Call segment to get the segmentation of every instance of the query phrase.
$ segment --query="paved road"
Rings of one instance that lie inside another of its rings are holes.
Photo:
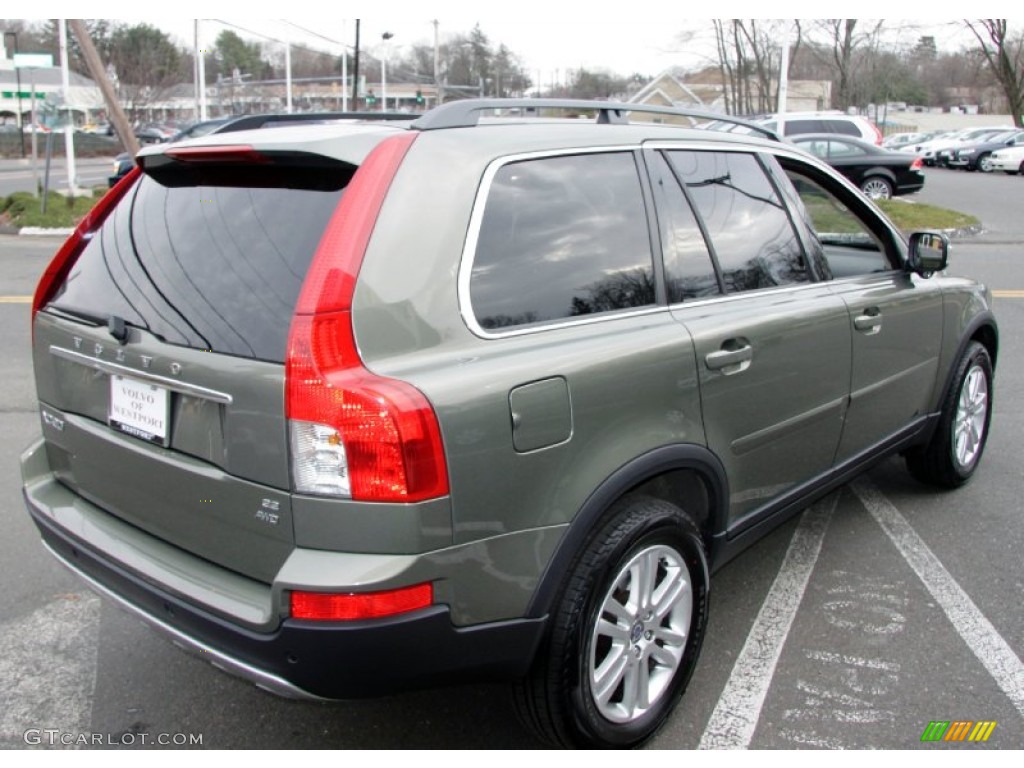
[[[0,159],[0,196],[5,196],[17,191],[33,191],[35,187],[35,174],[29,160],[13,159]],[[105,187],[112,172],[114,156],[97,158],[76,158],[76,171],[79,188]],[[62,157],[54,157],[51,162],[50,189],[67,189],[67,179],[66,160]],[[41,157],[38,164],[39,178],[43,178],[45,170],[45,162]]]
[[[914,483],[894,458],[785,525],[714,576],[712,615],[701,661],[685,698],[652,747],[747,746],[754,748],[1024,749],[1024,615],[1019,602],[1024,589],[1024,475],[1020,470],[1024,411],[1024,300],[1008,293],[1024,289],[1024,245],[1008,246],[986,240],[957,243],[953,271],[980,276],[1007,297],[995,299],[1003,334],[992,433],[983,465],[972,483],[955,493],[939,493]],[[38,432],[29,355],[29,305],[0,298],[0,352],[6,364],[0,407],[0,546],[6,575],[0,595],[0,692],[0,746],[22,746],[26,728],[97,734],[108,743],[138,746],[163,734],[200,735],[206,748],[524,748],[538,746],[518,728],[506,690],[497,686],[472,686],[404,695],[377,701],[319,705],[282,701],[225,675],[172,647],[128,615],[97,599],[44,555],[20,500],[16,455]],[[27,296],[56,243],[51,238],[0,237],[0,297]],[[992,721],[998,724],[984,744],[921,744],[921,733],[934,720]],[[964,185],[964,202],[978,200],[992,179],[966,174],[931,185],[931,171],[927,191],[938,195],[944,181]],[[1013,231],[1015,220],[989,222],[995,231]]]
[[[973,242],[995,242],[1019,244],[1024,241],[1024,176],[1011,176],[1001,173],[986,174],[953,169],[929,168],[925,170],[926,180],[924,189],[908,198],[974,215],[983,222],[983,233],[972,239]]]

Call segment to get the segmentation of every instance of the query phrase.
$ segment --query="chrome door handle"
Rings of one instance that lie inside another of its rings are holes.
[[[882,322],[882,318],[881,314],[877,312],[873,313],[869,311],[854,318],[854,326],[856,330],[863,332],[867,335],[873,335],[877,333],[881,330]]]
[[[753,348],[749,344],[733,349],[724,349],[705,355],[705,362],[707,367],[712,370],[721,370],[727,374],[736,373],[746,369],[750,364],[753,357]],[[723,370],[728,368],[733,368],[733,370]]]

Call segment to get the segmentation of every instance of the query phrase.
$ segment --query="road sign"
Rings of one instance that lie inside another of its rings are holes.
[[[13,59],[15,68],[49,68],[53,67],[53,56],[49,54],[15,53]]]

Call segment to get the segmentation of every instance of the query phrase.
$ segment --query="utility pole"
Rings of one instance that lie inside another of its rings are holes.
[[[100,88],[107,106],[111,122],[123,145],[128,152],[134,156],[139,150],[139,144],[122,109],[86,27],[83,21],[79,19],[72,19],[67,21],[73,33],[78,40],[92,78]]]
[[[435,19],[432,22],[434,29],[434,78],[436,93],[436,105],[442,104],[444,100],[444,88],[440,76],[440,61],[439,38],[439,21]]]
[[[342,99],[342,111],[347,112],[349,108],[348,103],[347,76],[347,62],[348,56],[347,49],[347,45],[343,43],[342,48],[342,81],[341,85]],[[342,20],[342,40],[344,40],[346,35],[346,25],[344,20]]]
[[[784,136],[784,124],[788,93],[789,46],[790,26],[789,20],[785,20],[782,33],[781,50],[777,112],[779,116],[777,122],[779,136]]]
[[[70,102],[70,86],[67,33],[66,19],[58,19],[59,44],[62,75],[62,97],[65,114],[65,125],[64,129],[67,176],[69,191],[72,197],[78,189],[74,145],[74,122]]]
[[[359,70],[360,46],[360,19],[356,19],[355,24],[355,42],[353,68],[352,95],[353,110],[358,111],[358,92]]]

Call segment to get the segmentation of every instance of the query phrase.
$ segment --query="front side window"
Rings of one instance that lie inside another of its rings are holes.
[[[848,277],[888,271],[894,268],[883,242],[864,218],[849,207],[840,196],[841,190],[831,188],[823,178],[816,178],[810,173],[787,162],[786,174],[801,204],[800,210],[806,227],[814,237],[814,244],[827,264],[826,274],[836,278]]]
[[[614,152],[540,158],[508,163],[497,170],[489,189],[477,242],[470,279],[470,297],[476,320],[483,329],[513,328],[655,304],[655,287],[650,236],[637,166],[632,152]]]
[[[719,264],[726,292],[735,292],[807,282],[811,280],[804,252],[784,206],[755,156],[742,153],[682,151],[670,151],[668,155],[704,223],[707,234]]]

